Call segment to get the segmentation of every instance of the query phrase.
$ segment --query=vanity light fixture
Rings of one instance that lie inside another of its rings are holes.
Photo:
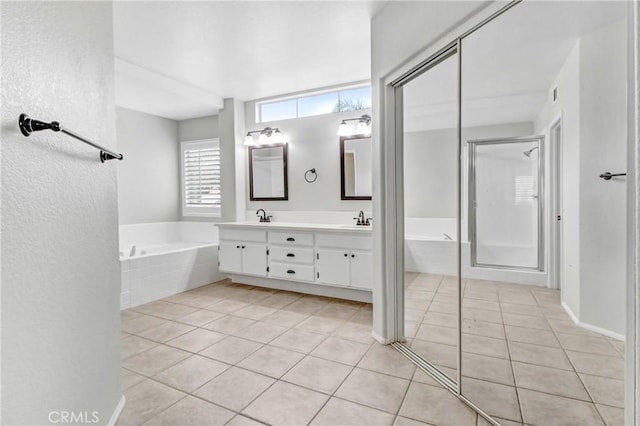
[[[360,117],[342,120],[339,126],[337,133],[338,136],[348,136],[358,134],[364,134],[366,135],[371,134],[371,115],[365,114]],[[355,129],[346,122],[351,121],[357,121],[358,121],[357,125]]]
[[[284,143],[284,138],[281,132],[278,128],[273,128],[267,127],[260,130],[256,130],[247,132],[244,143],[245,146],[257,146],[269,144]],[[257,143],[255,139],[254,134],[258,134],[258,138]]]

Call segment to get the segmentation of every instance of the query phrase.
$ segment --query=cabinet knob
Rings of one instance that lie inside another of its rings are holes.
[[[241,247],[238,245],[235,247],[239,249]]]
[[[289,253],[285,256],[290,257],[295,257],[295,254],[293,253]]]
[[[348,257],[348,254],[346,253],[343,255],[346,257]]]
[[[244,249],[247,247],[243,246],[240,248]]]
[[[291,237],[289,237],[285,240],[287,241],[294,242],[295,240],[295,238]]]
[[[293,270],[287,270],[287,273],[290,274],[295,274],[295,271]]]
[[[355,254],[352,254],[351,257],[354,258],[355,258]]]

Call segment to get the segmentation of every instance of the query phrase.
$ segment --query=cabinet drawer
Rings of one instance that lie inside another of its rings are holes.
[[[312,248],[288,247],[271,245],[269,249],[269,257],[270,261],[293,263],[300,263],[313,264],[314,260],[314,252]]]
[[[313,246],[313,234],[309,233],[293,232],[282,232],[271,231],[269,234],[269,242],[273,244],[277,244],[299,246]]]
[[[358,235],[350,235],[338,234],[320,233],[318,236],[318,245],[323,247],[344,248],[349,249],[372,250],[372,238],[369,234],[364,236]]]
[[[255,242],[266,242],[267,240],[266,231],[241,229],[221,228],[219,232],[219,239],[222,240],[242,241]]]
[[[274,262],[270,264],[269,276],[273,278],[278,278],[299,281],[314,281],[314,267],[311,265],[304,265]]]

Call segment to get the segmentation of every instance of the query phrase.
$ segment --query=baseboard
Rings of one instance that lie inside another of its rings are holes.
[[[108,426],[115,426],[124,408],[126,403],[126,399],[124,395],[122,395],[110,419],[109,418]]]
[[[371,334],[374,339],[379,343],[384,345],[388,345],[392,343],[394,343],[389,339],[383,338],[374,331],[372,331]]]
[[[561,305],[574,323],[578,326],[587,330],[621,341],[625,341],[625,336],[615,332],[587,323],[581,322],[565,302],[561,302]]]

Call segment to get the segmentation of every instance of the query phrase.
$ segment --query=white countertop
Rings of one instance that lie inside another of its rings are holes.
[[[283,230],[332,231],[370,234],[373,226],[358,226],[354,224],[329,224],[307,223],[268,222],[251,222],[228,222],[215,224],[216,226],[221,227],[246,228],[247,227],[267,229]]]

